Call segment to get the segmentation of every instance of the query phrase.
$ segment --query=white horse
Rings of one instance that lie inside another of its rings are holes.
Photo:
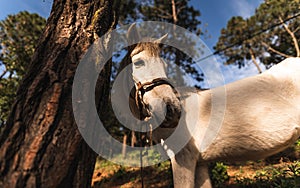
[[[157,143],[168,136],[175,128],[179,118],[184,118],[185,122],[184,126],[197,122],[196,128],[181,134],[190,134],[191,138],[181,151],[171,158],[174,186],[179,188],[211,187],[206,163],[213,161],[240,161],[261,159],[281,151],[295,142],[300,135],[300,58],[291,58],[287,59],[263,73],[259,75],[247,78],[215,89],[196,92],[185,92],[182,100],[166,80],[165,63],[159,58],[158,43],[163,41],[166,35],[153,43],[137,44],[131,53],[132,67],[132,74],[137,89],[146,88],[140,96],[136,95],[132,102],[137,106],[135,111],[140,119],[150,116],[151,117],[164,115],[164,109],[167,105],[166,117],[161,127],[154,130],[153,136]],[[135,38],[139,37],[134,24],[127,33],[130,38]],[[224,108],[224,102],[212,102],[214,97],[219,98],[225,97],[226,106],[224,110],[212,110],[212,105],[215,105],[213,109]],[[214,131],[215,136],[213,140],[205,145],[208,130]],[[199,110],[196,115],[191,115],[195,108],[193,103],[196,97]],[[223,121],[214,121],[213,117],[221,117]],[[221,127],[215,131],[214,127]],[[223,92],[225,88],[226,97]]]

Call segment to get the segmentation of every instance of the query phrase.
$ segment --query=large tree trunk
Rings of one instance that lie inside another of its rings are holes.
[[[73,117],[71,95],[72,97],[72,84],[76,68],[82,56],[95,39],[97,34],[102,35],[115,26],[111,0],[92,1],[80,0],[54,0],[51,14],[49,18],[44,32],[31,63],[28,73],[19,88],[16,101],[12,109],[9,119],[0,136],[0,187],[90,187],[96,155],[83,140],[78,130]],[[105,111],[108,92],[110,69],[110,64],[108,63],[105,71],[100,74],[96,91],[100,99],[97,103],[100,111]]]

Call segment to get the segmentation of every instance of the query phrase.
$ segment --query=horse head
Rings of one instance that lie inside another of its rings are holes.
[[[132,76],[135,87],[132,92],[131,96],[131,110],[135,116],[142,120],[149,118],[153,119],[157,122],[162,122],[159,126],[171,128],[176,126],[179,120],[181,113],[181,109],[180,100],[177,92],[168,79],[166,71],[167,65],[160,57],[160,44],[167,38],[167,34],[158,39],[150,39],[145,42],[140,42],[140,36],[136,28],[135,24],[132,24],[129,29],[127,35],[128,41],[133,40],[138,42],[132,46],[129,52],[132,68]]]

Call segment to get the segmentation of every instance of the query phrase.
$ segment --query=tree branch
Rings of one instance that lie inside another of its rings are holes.
[[[177,15],[179,15],[182,10],[185,10],[183,9],[187,7],[184,6],[182,6],[178,8],[177,11]]]
[[[293,32],[289,29],[288,25],[284,23],[283,19],[279,16],[279,19],[281,23],[284,27],[287,32],[289,33],[292,38],[294,45],[294,46],[296,50],[296,57],[300,57],[300,50],[298,42],[296,37]]]
[[[166,19],[171,19],[172,18],[171,14],[170,16],[166,15],[158,14],[158,17]]]
[[[160,12],[162,14],[164,14],[169,17],[172,17],[172,15],[168,13],[168,12],[163,10],[158,7],[153,7]]]
[[[5,76],[8,71],[7,72],[6,68],[0,76],[0,80]]]
[[[175,0],[172,0],[172,12],[173,18],[173,22],[175,25],[178,21],[176,10],[176,7]]]
[[[300,29],[300,26],[299,26],[292,32],[295,33]]]
[[[256,58],[252,49],[250,47],[249,49],[252,61],[256,67],[260,75],[261,72],[262,74],[262,71],[259,65],[256,60]]]
[[[178,1],[174,4],[178,5],[182,3],[181,1]]]
[[[293,56],[288,55],[277,50],[271,47],[271,46],[264,42],[261,43],[266,47],[268,51],[271,51],[275,53],[284,57],[289,58]]]

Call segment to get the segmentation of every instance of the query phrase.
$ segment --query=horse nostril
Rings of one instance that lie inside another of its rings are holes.
[[[167,111],[171,111],[172,109],[171,110],[171,105],[167,104]]]
[[[171,103],[167,103],[166,107],[168,112],[176,112],[177,110],[177,109],[176,105],[175,105]]]

